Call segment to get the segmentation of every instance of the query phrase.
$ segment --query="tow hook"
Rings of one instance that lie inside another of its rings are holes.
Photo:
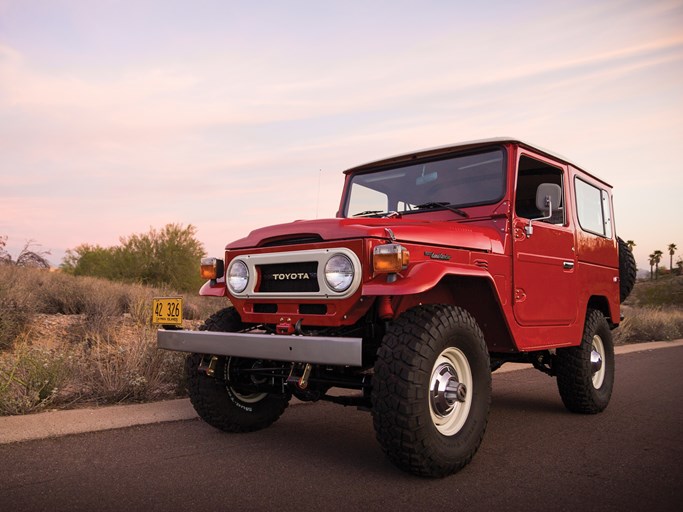
[[[276,326],[276,333],[279,335],[289,335],[294,334],[296,330],[294,325],[292,323],[291,318],[286,318],[282,317],[279,322]],[[298,325],[300,329],[300,324],[297,323],[297,327]]]
[[[198,367],[198,371],[203,372],[209,377],[213,377],[215,373],[215,369],[217,362],[218,358],[215,356],[210,356],[207,361],[207,356],[203,356],[201,361]]]
[[[310,363],[306,363],[300,376],[295,375],[295,369],[297,365],[293,365],[289,376],[286,383],[294,385],[300,389],[305,390],[308,386],[308,381],[311,372],[312,366]]]

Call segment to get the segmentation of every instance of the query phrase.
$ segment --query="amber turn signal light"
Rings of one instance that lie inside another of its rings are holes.
[[[409,261],[409,251],[404,247],[399,244],[386,244],[375,246],[373,250],[373,269],[375,273],[395,273],[407,268]]]
[[[224,261],[221,259],[211,257],[209,258],[201,258],[200,273],[201,277],[204,279],[214,280],[223,277],[224,271]]]

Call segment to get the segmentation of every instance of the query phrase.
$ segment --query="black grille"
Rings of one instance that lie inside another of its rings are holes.
[[[266,241],[261,244],[262,247],[269,247],[289,245],[294,245],[312,243],[317,243],[322,242],[323,239],[318,235],[302,235],[302,236],[291,238],[285,238]]]
[[[293,263],[258,265],[257,268],[260,274],[260,284],[258,292],[318,292],[319,288],[317,278],[317,262],[299,262]]]

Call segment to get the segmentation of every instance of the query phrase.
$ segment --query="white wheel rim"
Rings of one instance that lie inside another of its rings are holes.
[[[591,356],[592,382],[594,389],[599,389],[602,385],[604,381],[606,371],[605,366],[605,352],[604,345],[600,336],[595,334],[592,341]]]
[[[251,404],[259,402],[267,396],[267,393],[255,393],[245,394],[238,392],[233,386],[228,386],[231,392],[236,398],[242,402]],[[232,358],[228,358],[226,363],[225,370],[225,376],[226,382],[230,383],[230,377],[229,373],[230,365]]]
[[[433,424],[440,433],[445,436],[453,436],[461,430],[469,414],[472,402],[473,388],[472,372],[466,356],[462,351],[454,347],[449,347],[438,356],[433,366],[430,379],[429,394],[430,413]],[[449,390],[445,390],[446,382],[450,385]]]
[[[234,396],[243,402],[248,403],[254,403],[258,402],[267,396],[267,393],[260,393],[248,394],[248,395],[237,392],[232,386],[230,389]]]

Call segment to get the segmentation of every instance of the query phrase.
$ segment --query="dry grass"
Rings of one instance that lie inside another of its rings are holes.
[[[117,283],[95,278],[70,276],[63,274],[0,265],[0,415],[18,414],[77,405],[159,400],[184,395],[183,354],[156,349],[156,329],[151,326],[151,299],[156,296],[178,296],[172,290]],[[193,328],[198,323],[195,319],[207,317],[218,309],[227,305],[224,301],[196,296],[184,296],[185,328]]]
[[[27,336],[17,344],[12,351],[0,354],[0,415],[22,414],[52,408],[67,407],[76,404],[99,404],[161,400],[184,395],[183,355],[173,352],[157,350],[155,340],[155,330],[148,327],[128,325],[126,340],[95,338],[87,342],[50,348],[29,343]]]
[[[125,344],[113,344],[102,341],[96,342],[87,353],[83,354],[85,364],[89,364],[92,370],[82,376],[83,388],[91,399],[105,403],[131,401],[151,401],[183,395],[185,386],[183,368],[184,355],[156,349],[155,336],[156,330],[143,328],[136,331],[134,337]]]
[[[18,344],[11,353],[0,355],[0,415],[22,414],[36,410],[41,410],[55,402],[62,387],[67,380],[72,371],[72,356],[53,350],[30,346],[25,341]]]
[[[668,341],[683,338],[683,310],[672,307],[625,307],[621,308],[625,319],[614,332],[615,343],[620,344],[633,343],[649,341]]]
[[[158,400],[184,395],[183,354],[156,350],[155,331],[150,325],[152,297],[178,295],[171,290],[116,283],[96,278],[76,277],[58,273],[0,265],[0,415],[17,414],[78,405]],[[683,338],[683,310],[679,304],[683,277],[654,283],[639,283],[623,312],[626,318],[614,333],[616,344]],[[191,295],[184,297],[185,328],[189,328],[227,304],[219,299]]]
[[[615,340],[617,344],[633,343],[651,341],[667,341],[683,338],[683,276],[667,275],[655,280],[646,280],[638,281],[633,291],[622,307],[622,313],[625,318],[618,329],[614,331]]]

